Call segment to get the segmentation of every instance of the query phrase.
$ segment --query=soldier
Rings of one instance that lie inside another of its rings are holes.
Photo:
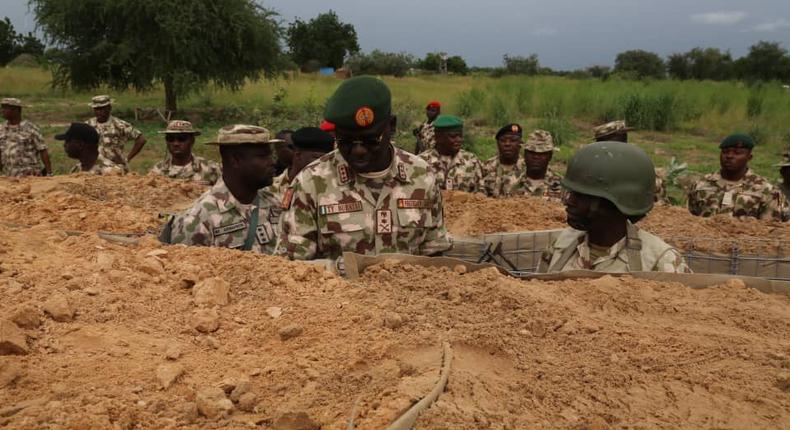
[[[46,144],[37,126],[30,121],[22,120],[22,113],[23,103],[17,98],[4,98],[0,103],[3,117],[7,120],[5,124],[0,124],[0,173],[9,176],[39,176],[43,174],[47,176],[52,176],[52,169]]]
[[[195,141],[195,137],[202,133],[194,129],[190,121],[174,120],[168,123],[166,130],[158,133],[164,134],[168,152],[168,156],[157,164],[150,170],[150,174],[165,176],[169,178],[198,182],[207,185],[214,185],[222,174],[220,165],[214,161],[195,155],[192,151]]]
[[[784,196],[786,202],[790,202],[790,153],[785,153],[783,156],[783,161],[774,166],[780,168],[780,174],[783,180],[777,186]]]
[[[274,224],[278,224],[282,208],[283,198],[286,190],[289,188],[292,181],[305,167],[322,156],[334,150],[334,139],[330,134],[315,127],[306,127],[298,130],[292,134],[292,140],[294,148],[292,156],[292,162],[290,168],[278,176],[274,178],[272,185],[266,188],[266,191],[270,193],[276,203],[273,207]]]
[[[720,144],[720,171],[705,175],[703,179],[693,185],[688,196],[688,209],[694,215],[706,217],[718,214],[728,214],[735,217],[750,217],[767,220],[781,220],[786,204],[780,191],[773,187],[768,180],[752,172],[747,165],[752,158],[752,150],[755,144],[750,136],[743,134],[733,134],[724,139]]]
[[[537,197],[542,197],[552,200],[560,200],[562,196],[561,176],[550,170],[549,165],[555,149],[552,135],[546,130],[534,130],[529,136],[525,145],[524,158],[526,167],[517,180],[511,190],[507,190],[507,195],[523,195]]]
[[[521,148],[523,144],[522,136],[523,130],[519,124],[508,124],[499,129],[495,136],[498,151],[498,155],[487,160],[482,164],[483,176],[481,190],[490,197],[507,196],[525,168],[524,160],[520,157]]]
[[[539,274],[581,269],[614,273],[649,271],[677,273],[691,273],[680,252],[656,236],[638,228],[634,224],[651,210],[654,204],[654,168],[648,155],[640,148],[620,142],[599,142],[588,145],[576,152],[570,161],[562,183],[568,192],[564,200],[569,228],[565,229],[542,255],[538,270]]]
[[[127,122],[111,115],[113,100],[107,95],[99,95],[94,97],[89,105],[94,111],[95,116],[85,122],[94,127],[100,135],[100,152],[106,158],[123,167],[125,171],[129,171],[128,164],[140,151],[146,143],[146,139],[140,131]],[[125,144],[128,140],[134,140],[134,144],[127,157],[123,152]]]
[[[413,130],[413,133],[416,138],[415,154],[419,154],[425,151],[432,150],[435,146],[435,139],[433,123],[440,114],[441,112],[441,104],[437,101],[430,101],[426,107],[426,111],[427,121],[422,124],[417,128]]]
[[[634,129],[626,126],[625,120],[619,120],[606,123],[596,127],[593,130],[595,141],[599,142],[604,141],[609,141],[628,142],[628,131]],[[663,169],[656,169],[655,173],[656,181],[656,202],[663,203],[668,203],[666,188],[664,180],[664,173]]]
[[[64,151],[68,157],[79,161],[70,171],[69,173],[87,172],[95,175],[123,175],[124,171],[122,167],[103,157],[99,152],[99,134],[94,128],[87,124],[83,123],[71,123],[69,129],[63,134],[56,135],[54,139],[64,141]]]
[[[208,144],[218,145],[223,165],[222,178],[208,191],[196,200],[192,207],[171,221],[173,230],[161,240],[166,242],[200,246],[214,246],[253,251],[268,254],[273,253],[277,231],[270,218],[271,199],[261,193],[261,189],[272,184],[274,162],[271,144],[277,142],[266,128],[249,125],[232,125],[219,129],[216,141]]]
[[[458,190],[468,192],[479,192],[482,180],[482,166],[478,158],[472,153],[461,149],[463,138],[463,121],[458,117],[446,115],[440,115],[433,123],[435,134],[435,147],[418,155],[428,163],[430,172],[434,174],[439,187],[444,190]]]
[[[342,253],[347,251],[373,255],[394,252],[419,255],[437,255],[447,250],[450,246],[443,220],[441,195],[434,176],[428,175],[426,163],[418,157],[393,146],[390,139],[393,133],[390,89],[380,80],[367,75],[345,80],[326,103],[325,117],[336,125],[338,149],[327,154],[308,166],[297,175],[283,200],[282,231],[276,254],[299,260],[324,259],[337,260],[338,267],[342,273]]]
[[[294,131],[287,129],[279,131],[276,135],[276,138],[283,141],[283,142],[275,144],[276,163],[275,168],[275,176],[279,176],[288,170],[291,166],[294,148],[291,137]]]

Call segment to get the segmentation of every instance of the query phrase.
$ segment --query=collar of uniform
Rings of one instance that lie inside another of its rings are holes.
[[[723,178],[720,171],[716,171],[713,175],[712,180],[719,185],[724,186],[728,184],[737,184],[745,181],[749,179],[754,176],[753,172],[749,167],[741,180],[737,181],[730,181]]]
[[[217,200],[217,206],[220,213],[224,213],[238,208],[240,203],[238,201],[226,185],[225,186],[224,180],[220,177],[212,189],[211,192]],[[221,197],[217,196],[217,194],[223,195]]]
[[[411,183],[409,165],[404,162],[403,158],[408,158],[408,155],[393,146],[392,153],[392,160],[387,177],[392,177],[403,183]],[[354,183],[356,179],[356,175],[350,167],[340,152],[336,151],[336,171],[340,185],[348,185]]]

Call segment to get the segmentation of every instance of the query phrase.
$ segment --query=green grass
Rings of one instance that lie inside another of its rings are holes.
[[[718,141],[728,134],[737,131],[752,132],[759,141],[752,164],[753,170],[772,179],[778,179],[778,170],[772,167],[790,141],[790,94],[775,83],[753,88],[734,82],[624,81],[577,80],[555,77],[508,77],[497,79],[480,76],[423,76],[385,79],[393,92],[393,108],[398,117],[399,130],[395,140],[398,145],[410,149],[414,146],[411,129],[424,119],[424,104],[433,98],[442,102],[443,112],[462,115],[466,121],[467,147],[484,159],[495,154],[494,132],[506,122],[519,122],[528,130],[540,127],[552,131],[562,148],[553,158],[559,171],[575,149],[591,141],[590,127],[603,121],[626,118],[639,127],[630,135],[631,141],[647,150],[658,166],[665,166],[673,156],[689,164],[689,171],[701,173],[718,169]],[[324,102],[341,81],[334,78],[301,75],[293,78],[248,83],[240,92],[209,87],[180,101],[181,117],[191,120],[204,132],[194,150],[215,159],[217,149],[203,145],[222,125],[237,122],[255,122],[274,130],[317,124],[320,120]],[[110,93],[116,100],[114,114],[132,122],[144,132],[149,142],[132,165],[133,171],[144,172],[165,155],[164,140],[155,132],[165,127],[161,119],[134,121],[133,109],[162,107],[164,97],[161,89],[140,93],[133,91],[117,92],[102,88],[90,92],[64,91],[51,88],[49,71],[29,68],[1,68],[0,73],[0,96],[18,97],[31,106],[23,114],[42,127],[49,145],[56,172],[65,172],[73,163],[65,158],[60,144],[52,138],[71,121],[83,120],[93,115],[87,104],[93,94]]]

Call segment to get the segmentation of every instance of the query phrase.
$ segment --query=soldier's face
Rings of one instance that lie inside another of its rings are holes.
[[[426,115],[429,121],[432,121],[436,119],[436,118],[440,113],[440,108],[438,107],[427,107],[426,110]]]
[[[336,129],[337,139],[337,147],[339,151],[349,165],[355,172],[362,173],[366,173],[380,171],[386,169],[390,160],[390,154],[392,150],[390,142],[391,132],[391,125],[388,121],[383,127],[376,131],[368,132],[349,131],[340,129]]]
[[[498,150],[501,157],[510,160],[517,160],[521,146],[523,142],[520,136],[516,134],[504,134],[497,140]]]
[[[194,135],[187,133],[181,133],[179,134],[166,134],[165,138],[168,150],[172,156],[179,158],[187,156],[191,154],[194,143]]]
[[[93,108],[95,116],[99,122],[106,122],[109,118],[111,111],[111,106],[102,106],[104,107]]]
[[[460,150],[463,142],[463,130],[453,130],[451,131],[437,131],[435,135],[435,139],[437,152],[442,155],[453,156],[457,154]]]
[[[275,144],[275,150],[278,161],[286,165],[290,166],[292,163],[294,155],[294,148],[291,133],[285,133],[277,137],[286,141]]]
[[[271,185],[274,172],[274,160],[271,145],[245,145],[237,150],[232,158],[233,162],[232,168],[234,173],[240,175],[242,180],[253,185],[258,189]]]
[[[71,139],[73,140],[68,140],[64,141],[64,150],[69,158],[76,159],[80,158],[84,144],[81,140],[75,140]]]
[[[2,105],[2,114],[5,120],[13,120],[21,117],[21,108],[14,106],[6,105]]]
[[[785,166],[780,169],[780,175],[782,176],[784,184],[790,184],[790,166]]]
[[[565,204],[567,220],[568,225],[577,230],[588,231],[595,220],[598,219],[611,217],[619,214],[618,210],[612,203],[605,199],[576,192],[568,189],[563,198],[563,203]]]
[[[553,153],[549,151],[550,152],[537,152],[525,150],[525,162],[527,171],[536,172],[540,172],[546,170],[552,158]]]
[[[742,147],[731,147],[722,149],[720,155],[720,165],[723,170],[733,172],[738,172],[747,168],[749,162],[752,158],[752,153],[750,149]]]

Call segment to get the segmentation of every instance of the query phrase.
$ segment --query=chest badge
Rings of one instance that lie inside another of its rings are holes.
[[[387,209],[383,210],[377,210],[377,222],[376,222],[378,234],[392,234],[392,211]]]

